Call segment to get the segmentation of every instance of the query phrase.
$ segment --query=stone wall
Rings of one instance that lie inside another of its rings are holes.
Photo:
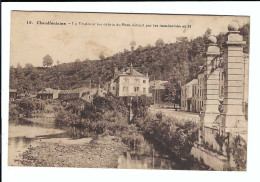
[[[191,153],[194,157],[200,160],[203,159],[203,161],[206,165],[210,166],[213,170],[220,171],[221,171],[225,170],[225,166],[227,162],[227,158],[223,156],[217,154],[203,148],[199,146],[197,146],[192,148]]]

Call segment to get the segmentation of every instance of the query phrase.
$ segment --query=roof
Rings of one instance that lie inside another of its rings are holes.
[[[17,92],[17,89],[9,89],[9,92]]]
[[[116,74],[114,78],[115,79],[120,76],[132,76],[143,77],[147,77],[143,74],[142,74],[134,69],[135,68],[131,68],[133,69],[133,73],[134,74],[130,75],[131,66],[130,68],[124,69],[124,70],[117,73]]]
[[[63,90],[59,93],[66,94],[79,93],[81,91],[75,90]]]
[[[57,92],[55,93],[62,91],[60,90],[50,88],[46,88],[38,92],[38,94],[51,94]]]
[[[193,79],[193,80],[189,82],[184,86],[191,86],[195,84],[198,84],[198,80],[197,79]]]
[[[153,90],[154,88],[157,89],[165,89],[165,84],[169,82],[168,81],[156,80],[152,81],[149,82],[150,88],[151,86]]]
[[[132,67],[133,71],[133,75],[131,76],[139,76],[144,77],[146,76],[138,72],[134,69]],[[130,75],[130,69],[127,69],[127,71],[125,73],[129,75]]]

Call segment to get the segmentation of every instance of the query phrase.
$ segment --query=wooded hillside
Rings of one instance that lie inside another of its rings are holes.
[[[120,68],[129,66],[131,62],[136,70],[144,74],[148,73],[151,80],[156,79],[166,80],[172,83],[181,85],[194,78],[197,76],[198,66],[203,65],[205,58],[205,54],[208,36],[211,34],[211,30],[207,29],[204,35],[193,40],[186,41],[167,44],[161,40],[156,42],[155,46],[148,45],[144,47],[140,46],[133,47],[133,51],[126,50],[109,57],[100,56],[100,60],[87,60],[81,61],[78,59],[69,63],[58,64],[54,66],[40,67],[34,67],[30,64],[26,64],[24,68],[18,65],[17,68],[11,67],[10,70],[10,88],[17,89],[21,92],[28,91],[35,92],[47,87],[55,89],[71,89],[86,86],[90,86],[90,81],[92,87],[96,87],[100,83],[101,87],[103,85],[113,77],[113,72],[116,67]],[[239,29],[247,42],[244,52],[249,53],[249,23]],[[219,47],[223,49],[224,35],[221,34],[217,36]]]

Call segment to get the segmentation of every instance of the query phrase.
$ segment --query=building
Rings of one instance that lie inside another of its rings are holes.
[[[9,99],[11,100],[15,100],[16,99],[18,94],[17,93],[17,89],[9,89]]]
[[[193,111],[197,112],[201,112],[205,110],[204,103],[205,105],[205,87],[204,89],[205,83],[205,77],[204,73],[205,69],[204,68],[206,67],[201,67],[200,71],[198,73],[198,81],[197,90],[195,91],[196,93],[196,97],[195,110]]]
[[[81,98],[83,100],[88,102],[92,102],[94,95],[100,96],[101,97],[105,97],[105,96],[107,93],[107,91],[102,88],[96,88],[80,87],[82,88],[78,88],[70,90],[57,90],[49,88],[45,88],[44,90],[38,92],[37,94],[37,98],[42,99],[53,99],[68,100]]]
[[[183,42],[188,41],[188,38],[186,37],[176,37],[176,42],[178,43],[179,42]]]
[[[57,99],[58,97],[58,93],[59,95],[60,90],[57,90],[49,88],[46,88],[38,92],[36,97],[40,99],[46,100],[47,99]]]
[[[114,75],[115,76],[111,81],[109,85],[109,91],[113,94],[118,97],[128,97],[145,95],[148,96],[152,96],[149,92],[149,79],[148,75],[144,75],[138,72],[133,68],[132,63],[129,68],[116,72]]]
[[[149,90],[151,95],[152,95],[154,105],[155,104],[160,104],[164,102],[163,100],[165,95],[165,86],[168,82],[169,81],[155,80],[154,81],[150,81],[149,86],[150,84],[150,88]]]
[[[194,108],[194,98],[195,100],[194,96],[196,92],[196,89],[193,89],[197,87],[198,83],[198,79],[194,79],[185,85],[181,87],[181,110],[186,111],[192,111]]]

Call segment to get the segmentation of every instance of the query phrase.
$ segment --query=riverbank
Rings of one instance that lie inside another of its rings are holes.
[[[127,148],[119,139],[115,137],[111,137],[107,136],[92,140],[87,143],[83,144],[70,144],[51,142],[47,142],[41,141],[41,145],[33,147],[29,147],[27,151],[22,154],[22,159],[19,161],[22,166],[47,167],[62,167],[95,168],[117,168],[119,155],[123,152],[127,150]]]

